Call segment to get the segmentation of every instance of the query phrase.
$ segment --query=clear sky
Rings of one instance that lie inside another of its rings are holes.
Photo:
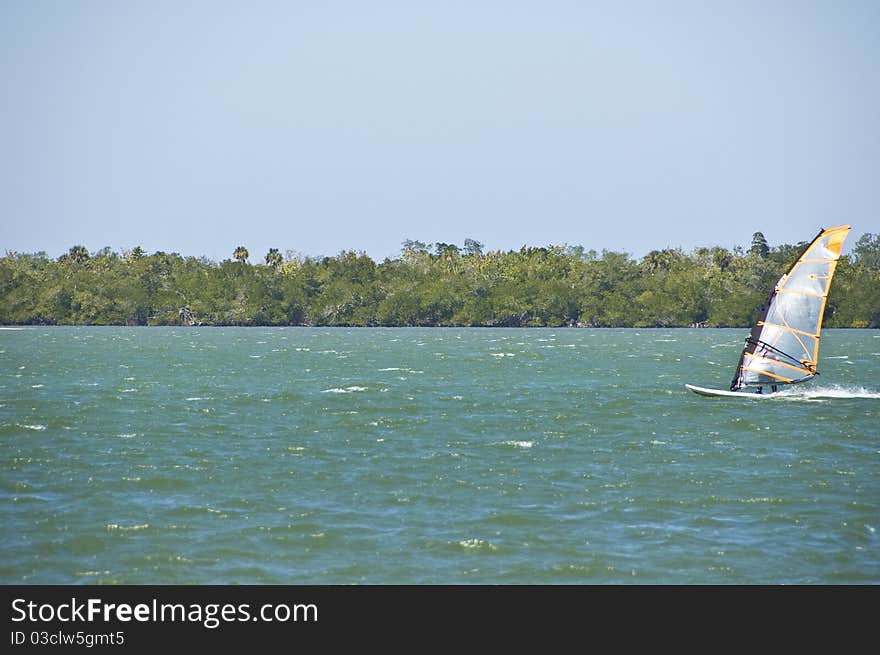
[[[854,236],[880,231],[880,0],[712,1],[467,0],[335,1],[0,0],[0,249],[60,255],[73,245],[120,250],[133,246],[225,260],[240,243],[260,262],[270,247],[318,256],[353,248],[379,260],[398,254],[403,239],[460,244],[472,237],[491,250],[559,244],[623,251],[639,258],[653,248],[750,245],[752,232],[762,231],[771,245],[810,240],[820,228],[850,222]]]

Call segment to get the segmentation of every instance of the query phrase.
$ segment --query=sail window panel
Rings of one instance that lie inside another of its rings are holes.
[[[804,334],[796,333],[775,325],[765,325],[761,333],[760,340],[763,344],[767,344],[770,348],[759,345],[755,350],[755,356],[765,356],[772,360],[779,360],[797,366],[801,361],[813,362],[817,345],[817,339]]]
[[[763,358],[753,358],[744,362],[743,371],[743,382],[748,385],[752,386],[759,385],[767,385],[783,383],[789,383],[804,376],[789,368],[779,366],[777,362]]]
[[[744,369],[742,376],[742,383],[747,386],[755,386],[769,384],[773,384],[766,377],[748,369]]]
[[[829,263],[822,261],[808,261],[800,264],[795,268],[790,276],[785,281],[782,288],[789,293],[793,291],[822,296],[826,295],[829,271]]]
[[[780,330],[779,338],[773,342],[769,342],[773,347],[792,358],[794,361],[788,359],[784,360],[793,363],[804,361],[812,362],[816,345],[816,338],[800,334],[785,330]]]
[[[792,294],[777,294],[764,319],[766,323],[787,327],[811,335],[816,334],[819,322],[821,308],[820,303],[815,302],[816,299],[806,295]]]
[[[764,352],[763,354],[745,358],[743,365],[743,373],[744,381],[749,384],[774,384],[780,382],[791,382],[802,379],[806,376],[811,375],[811,370],[785,363],[783,358],[771,352]]]
[[[744,363],[744,367],[742,373],[742,383],[745,385],[752,386],[768,384],[772,384],[769,378],[763,375],[756,370],[750,368],[746,368]]]

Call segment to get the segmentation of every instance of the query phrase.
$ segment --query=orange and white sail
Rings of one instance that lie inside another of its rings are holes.
[[[847,225],[841,225],[820,232],[776,285],[747,339],[731,387],[733,391],[743,387],[791,384],[806,381],[817,374],[821,326],[829,289],[844,242],[851,228]]]

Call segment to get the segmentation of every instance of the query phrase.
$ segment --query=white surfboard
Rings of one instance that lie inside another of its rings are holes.
[[[753,399],[763,399],[770,398],[778,394],[770,393],[764,393],[760,394],[753,392],[747,392],[723,390],[699,387],[694,385],[686,384],[685,387],[699,395],[713,397],[729,397]]]

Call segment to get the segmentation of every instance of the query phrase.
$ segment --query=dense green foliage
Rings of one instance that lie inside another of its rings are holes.
[[[517,251],[483,253],[483,245],[469,238],[462,247],[405,240],[400,256],[378,264],[364,254],[346,251],[330,258],[284,257],[273,247],[260,264],[250,264],[245,246],[234,248],[233,259],[220,262],[159,252],[149,255],[138,247],[120,254],[107,248],[91,254],[79,244],[55,261],[42,254],[7,253],[0,261],[0,323],[13,324],[418,326],[580,326],[603,327],[748,326],[771,287],[807,244],[769,246],[761,233],[754,234],[750,249],[699,248],[688,254],[676,249],[652,251],[639,261],[624,253],[585,251],[583,247],[524,247]],[[880,327],[880,235],[864,234],[839,262],[826,309],[826,327]]]

